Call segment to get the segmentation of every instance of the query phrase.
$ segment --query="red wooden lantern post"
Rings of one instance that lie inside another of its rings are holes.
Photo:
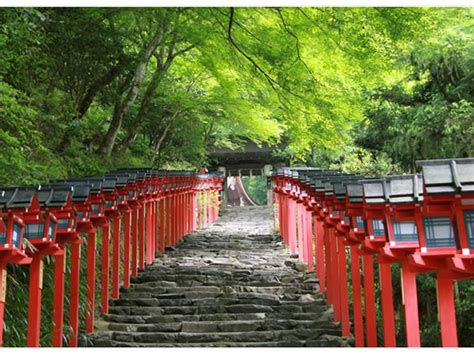
[[[30,264],[32,259],[28,257],[23,249],[23,244],[24,224],[22,219],[17,215],[7,211],[7,205],[10,201],[16,192],[16,189],[0,189],[0,276],[0,347],[3,346],[3,335],[4,313],[6,296],[7,278],[7,272],[6,267],[10,264]]]
[[[50,212],[41,210],[37,192],[35,188],[18,188],[7,205],[8,212],[14,214],[20,215],[25,224],[24,238],[29,240],[35,249],[28,248],[26,251],[32,258],[30,269],[29,292],[28,319],[28,327],[27,346],[32,347],[38,347],[40,343],[41,301],[43,282],[42,278],[43,266],[43,259],[45,255],[56,255],[65,251],[61,250],[56,242],[56,228],[57,220]]]
[[[419,246],[418,241],[418,233],[416,223],[416,215],[423,200],[422,191],[422,180],[420,175],[405,175],[403,176],[390,176],[381,181],[379,188],[386,201],[384,212],[384,223],[388,241],[380,251],[381,255],[378,259],[380,270],[380,276],[382,292],[382,306],[384,326],[384,345],[394,347],[396,344],[393,303],[391,263],[398,262],[402,264],[403,284],[403,292],[411,293],[412,297],[402,297],[405,303],[406,327],[412,334],[416,334],[418,324],[417,320],[410,317],[417,317],[417,312],[413,313],[413,307],[417,306],[415,278],[411,274],[412,267],[407,263],[407,256],[411,255]],[[416,341],[410,334],[410,342]]]
[[[364,191],[364,202],[363,207],[364,214],[363,218],[366,222],[365,227],[366,236],[361,245],[360,252],[363,260],[364,280],[365,302],[365,311],[367,346],[372,347],[377,346],[376,302],[375,294],[374,271],[373,258],[386,243],[386,236],[384,220],[385,197],[383,189],[383,184],[381,180],[373,179],[362,180]]]
[[[453,284],[453,280],[460,280],[474,277],[473,256],[471,252],[473,229],[474,225],[471,217],[474,213],[474,159],[468,158],[465,159],[421,161],[417,162],[417,166],[422,168],[424,184],[424,204],[417,219],[418,225],[420,250],[411,255],[410,260],[414,266],[424,269],[433,270],[437,273],[437,288],[438,310],[441,328],[441,337],[443,346],[458,346],[457,336]]]
[[[357,347],[364,347],[364,329],[362,303],[362,294],[360,270],[360,262],[359,245],[364,240],[365,234],[365,224],[362,218],[363,212],[363,188],[361,183],[349,182],[346,185],[346,214],[350,219],[350,223],[351,227],[349,231],[346,235],[346,244],[350,246],[351,264],[351,270],[352,290],[354,331],[355,343]]]
[[[63,252],[55,254],[55,275],[54,288],[52,344],[53,347],[61,347],[63,343],[64,294],[65,249],[67,244],[81,243],[80,238],[76,230],[76,212],[72,200],[73,187],[68,185],[61,185],[50,188],[43,188],[37,193],[42,206],[56,217],[57,221],[56,234],[56,241]]]

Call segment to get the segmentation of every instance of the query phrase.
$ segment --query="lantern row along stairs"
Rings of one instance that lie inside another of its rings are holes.
[[[94,332],[96,288],[96,259],[97,249],[96,232],[102,228],[101,257],[101,297],[100,312],[106,315],[109,311],[109,298],[118,299],[121,285],[125,289],[130,288],[130,279],[155,260],[155,252],[164,252],[166,247],[172,247],[193,231],[211,224],[217,219],[223,180],[221,174],[198,174],[188,171],[170,171],[147,168],[119,170],[107,173],[104,177],[53,181],[44,186],[0,188],[0,345],[3,344],[3,330],[7,280],[7,266],[11,264],[27,265],[30,269],[29,286],[27,346],[40,346],[40,331],[49,331],[40,328],[42,301],[43,261],[45,256],[54,257],[54,273],[52,345],[57,347],[62,346],[65,337],[69,346],[77,346],[79,341],[79,310],[81,257],[81,247],[86,240],[87,254],[86,262],[87,274],[85,333]],[[66,249],[70,249],[69,312],[69,334],[63,334],[64,314]],[[108,258],[112,253],[112,263]]]
[[[377,347],[376,288],[374,277],[374,260],[378,264],[381,295],[381,306],[384,347],[396,347],[396,338],[391,265],[396,262],[401,265],[402,292],[407,346],[416,347],[421,345],[416,280],[417,274],[435,273],[442,346],[454,347],[458,346],[453,281],[474,278],[474,158],[421,161],[416,162],[422,174],[391,176],[375,179],[316,168],[280,168],[272,172],[271,178],[273,186],[275,205],[275,224],[292,253],[297,253],[300,259],[306,263],[309,269],[314,271],[329,304],[333,305],[335,320],[341,322],[342,336],[350,336],[353,331],[356,346]],[[348,262],[350,262],[351,296],[348,291]],[[352,303],[353,315],[349,314]]]

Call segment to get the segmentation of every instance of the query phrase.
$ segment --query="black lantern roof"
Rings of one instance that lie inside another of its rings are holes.
[[[384,183],[382,179],[368,179],[364,180],[360,180],[363,185],[364,197],[365,202],[371,204],[385,203],[386,199],[385,198]]]
[[[13,188],[9,187],[11,188],[0,188],[0,208],[6,208],[8,203],[10,202],[16,192],[17,188]]]
[[[32,205],[33,199],[36,193],[36,188],[34,187],[20,187],[22,188],[17,188],[16,191],[9,202],[7,204],[7,208],[28,208]]]
[[[79,184],[75,184],[77,185],[73,185],[73,189],[72,200],[74,202],[86,202],[89,197],[91,188],[89,185]]]
[[[351,181],[346,184],[345,183],[346,192],[350,202],[353,203],[362,203],[363,201],[363,193],[364,195],[363,186],[360,182]]]
[[[114,192],[116,188],[117,182],[117,178],[113,177],[106,177],[102,183],[102,190],[107,193]]]
[[[388,176],[384,178],[384,187],[386,198],[389,202],[394,204],[401,203],[413,203],[418,202],[423,200],[423,181],[421,175],[401,175],[399,176]]]
[[[417,168],[421,168],[423,175],[426,192],[429,194],[462,193],[474,193],[474,158],[465,158],[461,159],[448,159],[432,160],[416,161]]]

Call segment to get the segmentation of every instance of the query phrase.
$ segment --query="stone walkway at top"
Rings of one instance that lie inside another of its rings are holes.
[[[100,327],[88,340],[88,346],[136,347],[141,346],[161,347],[190,346],[211,347],[250,346],[254,347],[269,346],[275,347],[286,346],[350,346],[353,340],[341,337],[339,323],[332,322],[332,312],[325,304],[324,296],[318,292],[318,283],[313,273],[307,273],[304,268],[282,243],[280,237],[273,234],[273,221],[271,207],[240,207],[221,210],[222,215],[215,225],[186,237],[180,245],[157,257],[156,261],[133,279],[129,290],[123,290],[120,299],[111,302],[110,314],[103,317]]]

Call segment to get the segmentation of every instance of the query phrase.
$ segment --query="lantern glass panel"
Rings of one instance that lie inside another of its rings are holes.
[[[394,221],[393,224],[394,239],[398,242],[414,242],[418,241],[418,233],[416,223],[413,221],[406,221],[400,222]]]
[[[92,214],[99,214],[100,212],[100,205],[98,204],[92,204],[91,206],[91,210]]]
[[[450,247],[455,247],[454,230],[451,221],[448,217],[425,217],[423,221],[425,233],[427,247],[437,248]]]
[[[79,219],[87,219],[89,216],[89,212],[78,212],[77,217]]]
[[[356,224],[358,229],[363,229],[361,230],[365,229],[365,224],[363,218],[360,216],[356,216]]]
[[[376,236],[385,236],[385,233],[383,221],[380,219],[373,219],[372,221],[373,235]]]
[[[38,239],[43,237],[44,231],[44,224],[42,223],[31,223],[25,225],[25,237],[28,239]]]
[[[56,223],[54,221],[50,220],[48,227],[48,236],[51,240],[54,236],[54,234]]]
[[[108,200],[107,202],[106,200],[105,207],[108,208],[112,208],[114,204],[114,201],[112,200]]]
[[[69,226],[69,219],[65,218],[66,219],[59,219],[58,222],[58,226],[57,224],[58,229],[67,229]]]
[[[468,210],[464,211],[464,222],[467,235],[469,248],[473,249],[474,247],[474,210]]]
[[[20,247],[20,243],[21,227],[19,224],[15,223],[13,224],[12,243],[14,245],[18,248]]]
[[[344,220],[346,223],[350,223],[350,217],[345,214],[347,213],[344,213]]]

